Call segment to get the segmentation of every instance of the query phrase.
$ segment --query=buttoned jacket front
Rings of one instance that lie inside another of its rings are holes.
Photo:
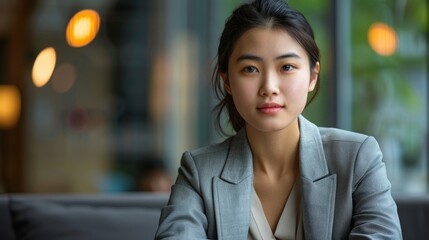
[[[337,129],[319,128],[300,115],[299,120],[300,133],[299,156],[301,188],[303,199],[303,218],[304,234],[306,239],[402,239],[401,231],[396,206],[390,192],[391,187],[387,177],[381,152],[375,138]],[[251,200],[253,185],[253,166],[252,155],[247,139],[245,131],[241,130],[234,136],[218,144],[183,153],[177,181],[173,186],[168,205],[162,209],[161,217],[156,239],[247,239],[250,221]]]

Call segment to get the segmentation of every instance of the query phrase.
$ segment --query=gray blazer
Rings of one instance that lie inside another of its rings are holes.
[[[300,133],[300,177],[302,185],[303,203],[303,222],[305,239],[402,239],[401,230],[396,205],[391,195],[391,187],[382,158],[382,154],[375,139],[364,135],[336,129],[319,128],[300,115],[299,119]],[[245,131],[241,130],[234,136],[219,144],[184,153],[176,182],[173,186],[168,205],[163,208],[157,233],[156,239],[247,239],[250,221],[253,178],[252,156]]]

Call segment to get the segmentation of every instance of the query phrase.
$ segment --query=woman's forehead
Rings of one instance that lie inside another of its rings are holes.
[[[302,47],[286,30],[275,28],[252,28],[243,33],[241,37],[237,41],[234,46],[231,56],[233,58],[239,58],[242,54],[250,55],[254,55],[263,58],[275,58],[282,55],[287,54],[293,53],[299,56],[303,57],[306,55],[306,51]]]

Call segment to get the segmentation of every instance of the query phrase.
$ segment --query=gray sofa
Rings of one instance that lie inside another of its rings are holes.
[[[19,239],[26,240],[39,239],[43,240],[56,239],[66,240],[70,239],[89,240],[117,240],[121,239],[134,240],[154,239],[156,229],[158,224],[161,207],[167,204],[168,194],[140,193],[129,193],[127,194],[105,195],[24,195],[20,194],[0,195],[0,240],[12,240]]]
[[[429,240],[429,195],[424,196],[395,196],[394,198],[398,207],[398,212],[401,224],[401,226],[404,240]]]
[[[7,240],[21,239],[25,240],[40,239],[47,240],[51,239],[72,240],[76,239],[83,240],[96,240],[100,239],[107,240],[125,239],[129,240],[138,239],[153,239],[157,226],[161,207],[167,203],[168,198],[167,194],[136,193],[132,194],[102,195],[21,195],[17,194],[7,195],[0,195],[0,240]],[[429,239],[429,196],[406,197],[395,197],[401,222],[404,239],[408,240]]]

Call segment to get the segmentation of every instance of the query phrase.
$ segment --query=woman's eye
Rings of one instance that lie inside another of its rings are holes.
[[[290,71],[294,69],[294,66],[290,65],[285,65],[283,66],[282,67],[282,71]]]
[[[244,68],[244,72],[249,73],[253,73],[258,71],[255,67],[251,66],[246,67]]]

